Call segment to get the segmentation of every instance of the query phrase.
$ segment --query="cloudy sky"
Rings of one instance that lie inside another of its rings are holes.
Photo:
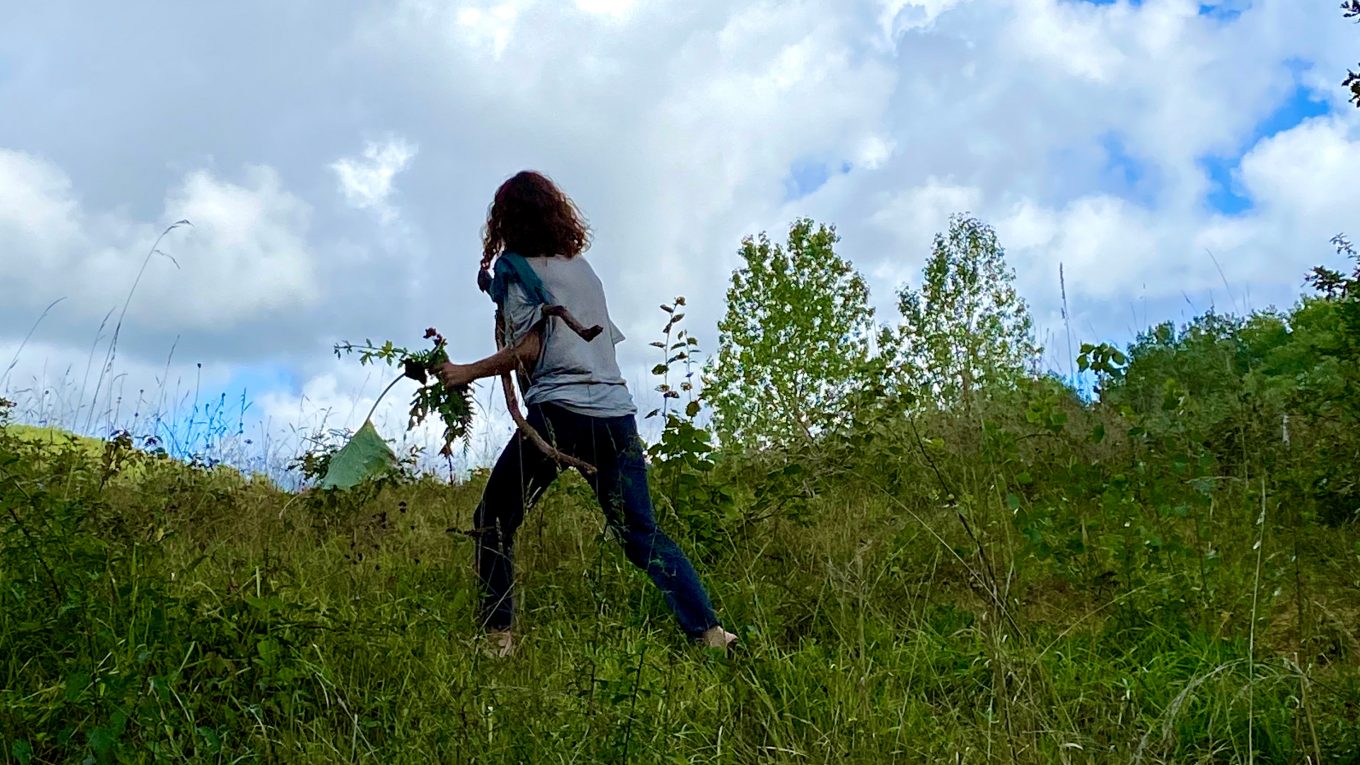
[[[997,227],[1057,370],[1068,369],[1057,273],[1062,263],[1076,338],[1125,341],[1147,323],[1219,309],[1289,305],[1308,266],[1333,259],[1327,239],[1356,225],[1343,214],[1360,168],[1360,112],[1347,104],[1339,80],[1360,56],[1360,29],[1342,19],[1333,0],[804,0],[687,0],[410,0],[403,2],[76,3],[0,1],[0,375],[0,392],[26,400],[26,411],[98,430],[145,410],[227,399],[259,434],[358,426],[385,375],[331,355],[334,341],[369,338],[417,344],[426,325],[441,328],[462,358],[491,351],[491,305],[473,286],[481,223],[495,185],[522,167],[547,171],[578,200],[596,232],[590,258],[605,280],[616,321],[631,339],[619,348],[632,382],[644,399],[660,302],[687,295],[693,329],[710,349],[740,238],[807,215],[838,226],[844,254],[869,278],[881,316],[892,318],[894,289],[912,280],[949,213],[969,209]],[[169,233],[149,261],[122,323],[110,394],[93,391],[112,328],[155,237],[179,218],[194,224]],[[491,453],[509,426],[495,419],[472,450]],[[401,431],[398,395],[387,432]]]

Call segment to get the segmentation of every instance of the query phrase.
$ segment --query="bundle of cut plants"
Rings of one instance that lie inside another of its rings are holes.
[[[323,490],[348,490],[369,480],[383,476],[397,464],[396,455],[374,426],[372,418],[383,398],[403,379],[411,379],[421,384],[412,395],[407,429],[413,429],[434,415],[444,424],[444,441],[440,455],[451,455],[453,443],[469,434],[472,423],[472,402],[469,387],[447,387],[430,371],[448,361],[445,338],[434,328],[428,328],[423,336],[434,345],[430,349],[415,351],[395,346],[390,340],[379,346],[366,339],[363,344],[344,343],[334,346],[337,358],[357,353],[361,365],[380,362],[400,368],[401,372],[385,388],[374,403],[362,425],[342,448],[332,455],[325,475],[317,485]]]

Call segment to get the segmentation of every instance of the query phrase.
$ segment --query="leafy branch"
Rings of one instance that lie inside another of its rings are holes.
[[[367,339],[361,344],[346,342],[333,346],[337,358],[357,354],[361,366],[380,362],[402,368],[402,373],[383,392],[374,403],[374,409],[390,389],[403,378],[410,378],[422,384],[412,396],[409,414],[408,429],[412,429],[426,421],[432,415],[436,415],[444,424],[444,443],[440,453],[446,456],[452,453],[452,444],[470,431],[472,423],[472,401],[468,386],[449,388],[430,375],[430,371],[449,360],[446,340],[434,327],[426,329],[424,338],[432,341],[432,347],[424,350],[414,350],[396,346],[389,340],[379,346]]]

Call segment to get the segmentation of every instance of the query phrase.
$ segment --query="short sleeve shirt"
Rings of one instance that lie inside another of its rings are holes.
[[[527,405],[555,404],[581,414],[600,417],[632,416],[637,412],[635,404],[618,365],[615,346],[626,338],[609,316],[602,284],[584,256],[569,257],[527,257],[527,262],[539,276],[549,294],[584,326],[602,325],[606,331],[588,343],[558,319],[542,315],[543,305],[531,299],[519,283],[510,283],[502,308],[508,327],[508,342],[513,345],[543,322],[543,345],[538,362],[528,376],[524,398]]]

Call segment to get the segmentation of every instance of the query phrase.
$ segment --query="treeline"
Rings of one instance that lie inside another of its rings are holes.
[[[936,235],[918,287],[902,286],[897,295],[899,314],[894,323],[878,322],[863,278],[838,252],[835,228],[804,219],[793,222],[782,244],[762,233],[741,243],[741,266],[732,275],[715,355],[701,362],[696,341],[681,330],[683,299],[669,307],[664,342],[655,343],[666,357],[652,371],[664,379],[657,389],[669,401],[684,397],[686,407],[662,407],[669,423],[655,454],[663,464],[685,440],[693,451],[798,456],[852,438],[858,429],[881,427],[924,413],[980,416],[1019,401],[1045,400],[1102,420],[1097,442],[1113,422],[1125,437],[1153,452],[1177,449],[1242,478],[1266,471],[1291,492],[1308,518],[1334,525],[1360,518],[1360,488],[1351,466],[1359,464],[1360,368],[1360,257],[1344,235],[1331,240],[1338,254],[1354,262],[1350,274],[1320,266],[1305,277],[1312,290],[1288,310],[1262,309],[1242,317],[1209,311],[1180,326],[1168,321],[1149,328],[1123,349],[1108,343],[1083,344],[1075,361],[1087,385],[1043,371],[1029,313],[993,228],[969,214],[953,215],[947,232]]]

